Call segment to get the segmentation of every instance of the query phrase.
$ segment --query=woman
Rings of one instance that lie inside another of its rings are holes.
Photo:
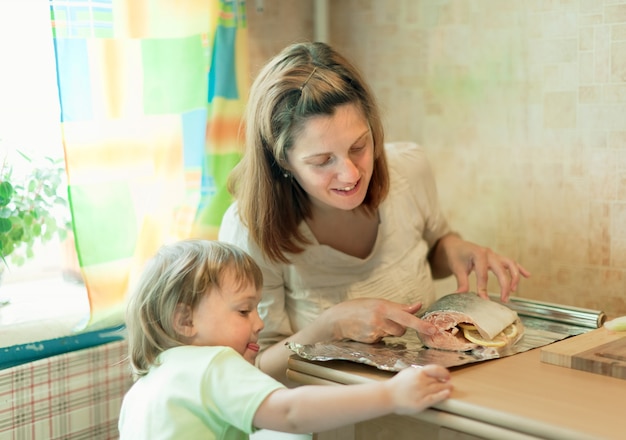
[[[433,334],[436,328],[413,316],[418,310],[434,301],[433,279],[455,275],[459,292],[469,291],[469,274],[475,272],[477,293],[486,298],[488,273],[493,271],[499,282],[503,301],[515,290],[521,277],[530,275],[521,265],[488,249],[466,241],[451,230],[439,207],[433,175],[422,150],[415,144],[384,144],[383,128],[373,95],[359,73],[349,61],[324,43],[302,43],[287,47],[263,68],[252,85],[246,113],[246,152],[230,177],[229,188],[236,200],[223,217],[219,239],[237,244],[251,254],[263,270],[264,282],[260,313],[265,322],[257,364],[262,370],[283,381],[290,351],[284,345],[288,341],[304,344],[327,340],[348,339],[370,343],[387,336],[402,336],[408,327]]]

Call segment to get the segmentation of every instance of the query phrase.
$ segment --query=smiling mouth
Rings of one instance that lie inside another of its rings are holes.
[[[357,186],[359,182],[357,181],[354,185],[341,188],[337,188],[337,191],[347,192],[352,190]]]

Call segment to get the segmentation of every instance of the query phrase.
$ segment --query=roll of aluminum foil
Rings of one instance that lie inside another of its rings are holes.
[[[491,300],[499,302],[507,306],[522,316],[530,317],[568,324],[593,329],[601,327],[606,319],[606,314],[602,311],[575,307],[534,300],[515,297],[511,297],[508,303],[502,303],[498,297],[491,295]]]

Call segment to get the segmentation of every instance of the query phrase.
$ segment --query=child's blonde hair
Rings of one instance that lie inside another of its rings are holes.
[[[169,348],[184,345],[179,334],[175,331],[173,319],[176,306],[181,303],[187,305],[193,310],[203,296],[210,293],[214,289],[220,289],[225,273],[229,272],[237,284],[236,288],[244,288],[253,283],[255,289],[260,290],[262,286],[262,272],[253,259],[241,249],[233,245],[217,241],[199,240],[184,240],[179,242],[162,246],[154,257],[148,261],[135,289],[129,298],[126,315],[130,361],[134,376],[146,375],[149,368],[156,363],[158,355]]]

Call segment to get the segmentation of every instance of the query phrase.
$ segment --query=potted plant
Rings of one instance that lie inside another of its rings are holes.
[[[3,260],[0,264],[0,271],[10,264],[20,266],[33,257],[36,243],[45,243],[55,238],[63,241],[72,227],[68,208],[64,163],[63,159],[44,158],[41,164],[37,164],[29,157],[21,152],[17,153],[26,161],[24,166],[18,168],[28,170],[21,173],[5,159],[1,165],[0,174],[0,255]]]

